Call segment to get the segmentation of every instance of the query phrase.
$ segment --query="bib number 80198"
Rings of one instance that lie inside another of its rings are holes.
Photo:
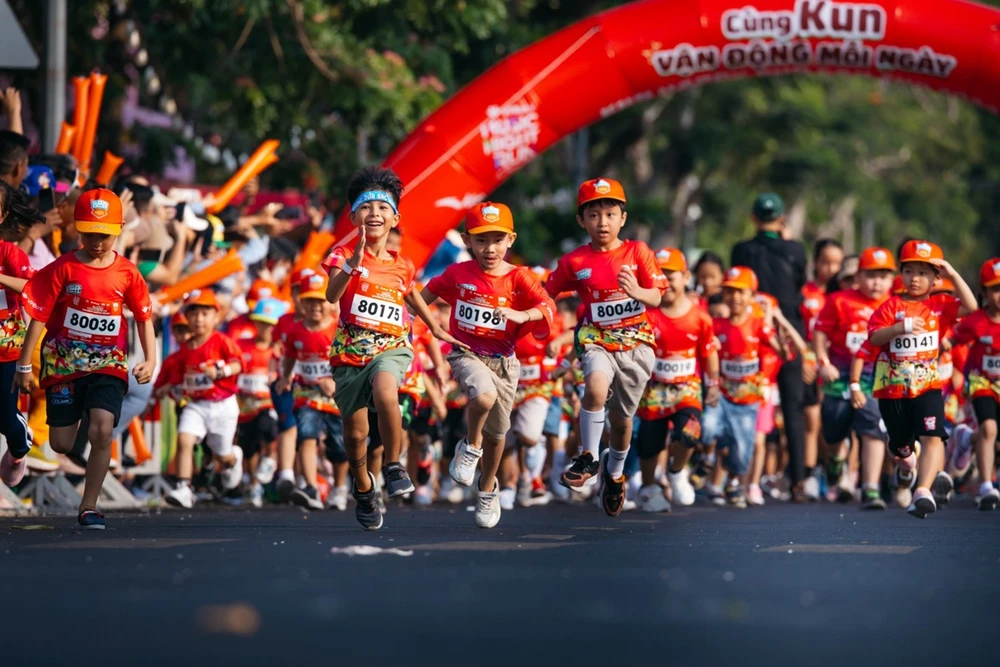
[[[505,329],[505,324],[501,316],[494,311],[463,302],[459,302],[458,306],[457,319],[463,323],[480,326],[491,329]]]

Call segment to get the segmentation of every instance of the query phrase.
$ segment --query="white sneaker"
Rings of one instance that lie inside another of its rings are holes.
[[[458,485],[449,477],[441,481],[439,492],[439,499],[452,504],[459,504],[463,502],[464,498],[464,492],[462,487]]]
[[[428,506],[432,504],[433,500],[433,495],[429,485],[422,485],[417,486],[413,494],[413,501],[416,506]]]
[[[819,481],[816,476],[811,475],[804,481],[803,490],[807,498],[814,501],[819,500],[820,493],[819,486]]]
[[[263,496],[264,494],[262,485],[258,483],[254,483],[250,488],[248,495],[250,503],[255,507],[259,508],[263,506]]]
[[[756,506],[763,506],[765,503],[765,499],[760,485],[756,484],[751,484],[747,486],[746,500],[749,505]]]
[[[980,493],[976,498],[978,509],[982,511],[990,511],[996,509],[1000,501],[1000,491],[991,485],[989,489],[986,489],[986,484],[982,484]]]
[[[532,492],[533,488],[532,481],[530,474],[520,476],[516,492],[516,498],[517,504],[523,507],[531,506],[532,502]]]
[[[258,465],[256,473],[256,479],[260,484],[265,485],[272,481],[277,468],[277,464],[274,458],[264,456],[260,459]]]
[[[501,493],[496,492],[496,486],[492,492],[487,492],[479,491],[475,516],[476,525],[481,528],[492,528],[496,526],[500,520],[502,509],[502,503],[500,499]],[[513,503],[513,498],[511,498],[511,506]]]
[[[242,481],[243,473],[243,452],[240,447],[234,446],[232,452],[236,460],[231,466],[222,471],[222,485],[224,490],[231,490],[237,488]]]
[[[684,506],[690,506],[694,504],[696,496],[696,492],[689,480],[689,469],[685,466],[680,472],[674,473],[668,472],[667,476],[672,490],[672,495],[674,503]]]
[[[499,493],[499,503],[501,509],[509,511],[514,509],[516,494],[515,488],[504,488]]]
[[[846,469],[835,487],[836,496],[836,500],[841,503],[845,503],[852,502],[856,497],[856,486],[852,474]]]
[[[171,491],[167,494],[165,499],[168,504],[186,509],[191,509],[195,503],[194,493],[189,485],[183,485]]]
[[[455,455],[449,466],[449,472],[452,479],[458,484],[466,487],[471,486],[474,480],[476,469],[483,452],[481,448],[473,448],[469,445],[468,440],[463,438],[457,445]]]
[[[650,513],[671,512],[671,505],[664,495],[664,490],[659,484],[652,484],[641,487],[638,493],[638,506],[640,511],[646,513]]]
[[[348,497],[348,487],[345,485],[334,487],[330,492],[327,501],[327,508],[339,511],[345,511],[347,507]]]

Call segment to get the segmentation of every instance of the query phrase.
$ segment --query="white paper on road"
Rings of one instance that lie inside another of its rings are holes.
[[[367,545],[354,545],[346,547],[333,547],[330,552],[335,555],[360,556],[372,556],[382,554],[396,555],[406,557],[413,555],[413,551],[394,548],[383,548]]]

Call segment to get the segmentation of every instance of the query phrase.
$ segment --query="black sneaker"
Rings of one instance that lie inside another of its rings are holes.
[[[740,485],[736,484],[734,485],[728,485],[725,490],[725,494],[726,500],[730,506],[741,509],[745,509],[747,506],[747,502]]]
[[[571,489],[580,489],[592,478],[598,475],[600,466],[591,453],[586,451],[574,459],[572,465],[562,475],[559,482],[564,486]]]
[[[285,503],[290,501],[292,492],[295,490],[295,482],[292,480],[286,478],[277,480],[276,489],[280,502]]]
[[[297,506],[312,510],[323,510],[323,504],[315,487],[308,486],[304,489],[294,488],[289,495],[291,502]]]
[[[399,462],[386,464],[382,469],[385,485],[389,498],[395,498],[415,491],[415,488],[406,471]]]
[[[866,488],[862,491],[861,502],[861,510],[886,510],[886,503],[882,498],[878,489],[874,488]]]
[[[835,487],[839,482],[844,470],[844,459],[836,459],[831,457],[827,459],[825,470],[827,483],[829,487]]]
[[[360,525],[366,530],[374,531],[380,529],[383,524],[383,516],[377,505],[376,498],[376,487],[374,475],[370,472],[368,472],[371,483],[371,488],[367,491],[362,493],[357,491],[356,485],[352,484],[352,494],[356,502],[356,517]]]
[[[85,530],[105,530],[106,526],[104,515],[98,511],[93,509],[87,509],[82,511],[78,515],[78,524]]]
[[[943,471],[937,472],[937,474],[931,486],[931,491],[938,508],[945,507],[954,495],[954,483],[950,475]]]
[[[626,480],[623,475],[617,479],[611,477],[607,470],[607,460],[610,453],[606,450],[602,455],[602,461],[600,467],[602,482],[602,491],[601,495],[603,508],[608,515],[614,517],[620,515],[623,510],[626,498],[625,486]]]

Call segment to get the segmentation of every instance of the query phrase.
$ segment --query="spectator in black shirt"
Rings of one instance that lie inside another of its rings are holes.
[[[784,316],[800,334],[805,334],[805,329],[801,311],[801,291],[806,281],[807,257],[804,246],[800,242],[783,239],[782,234],[785,225],[784,204],[776,193],[764,193],[757,198],[753,207],[753,216],[758,232],[753,238],[738,244],[733,248],[731,266],[748,266],[758,275],[759,291],[775,297]],[[807,476],[804,462],[805,427],[804,414],[805,384],[802,378],[802,360],[798,357],[782,366],[778,379],[781,404],[789,450],[789,477],[793,487],[793,501],[807,502],[803,484]]]

